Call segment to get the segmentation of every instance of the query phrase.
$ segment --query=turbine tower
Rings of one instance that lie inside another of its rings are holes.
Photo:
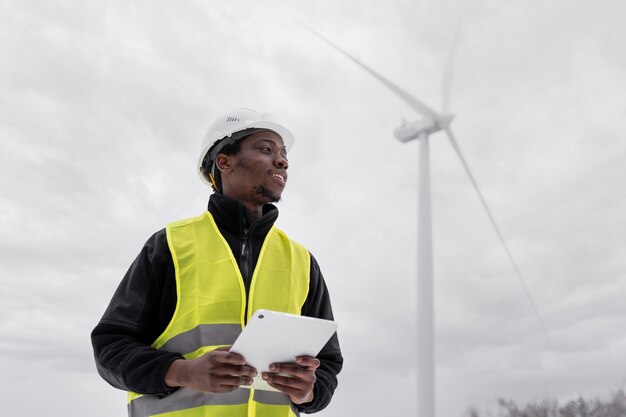
[[[470,180],[500,241],[533,311],[550,346],[552,346],[548,331],[534,302],[509,248],[473,176],[450,127],[455,115],[448,112],[452,75],[452,63],[455,53],[459,31],[457,27],[443,77],[443,86],[442,112],[437,112],[373,70],[329,40],[301,22],[297,23],[344,55],[383,84],[419,114],[423,117],[413,122],[403,122],[401,126],[394,130],[395,138],[404,143],[417,139],[420,143],[418,197],[418,236],[417,321],[417,417],[435,417],[434,344],[434,304],[431,204],[430,179],[429,135],[441,131],[446,133]]]

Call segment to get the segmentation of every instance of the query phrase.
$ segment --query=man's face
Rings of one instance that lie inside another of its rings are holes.
[[[282,139],[276,133],[268,131],[262,131],[253,134],[243,139],[240,144],[240,151],[235,155],[229,156],[232,169],[228,176],[222,175],[223,180],[227,181],[224,190],[228,196],[257,205],[279,201],[287,180],[288,161]]]

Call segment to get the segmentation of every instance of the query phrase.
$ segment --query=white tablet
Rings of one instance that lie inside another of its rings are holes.
[[[336,322],[328,320],[290,314],[268,310],[257,310],[252,316],[245,327],[232,346],[230,351],[244,356],[248,365],[257,369],[258,374],[250,388],[272,391],[277,391],[261,379],[261,373],[269,371],[268,367],[272,363],[278,363],[295,362],[295,357],[305,355],[315,357],[336,331],[338,326]]]

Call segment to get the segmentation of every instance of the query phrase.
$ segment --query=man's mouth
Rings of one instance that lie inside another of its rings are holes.
[[[272,176],[277,179],[280,183],[284,185],[286,182],[286,180],[284,176],[280,174],[276,173],[275,172]]]

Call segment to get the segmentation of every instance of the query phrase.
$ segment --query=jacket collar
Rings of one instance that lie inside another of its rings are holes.
[[[219,229],[224,230],[231,233],[240,234],[245,230],[254,235],[266,235],[274,224],[278,216],[278,209],[272,204],[267,204],[263,206],[263,216],[251,225],[250,212],[241,201],[227,197],[218,193],[213,193],[210,197],[208,205],[208,210],[212,215]]]

